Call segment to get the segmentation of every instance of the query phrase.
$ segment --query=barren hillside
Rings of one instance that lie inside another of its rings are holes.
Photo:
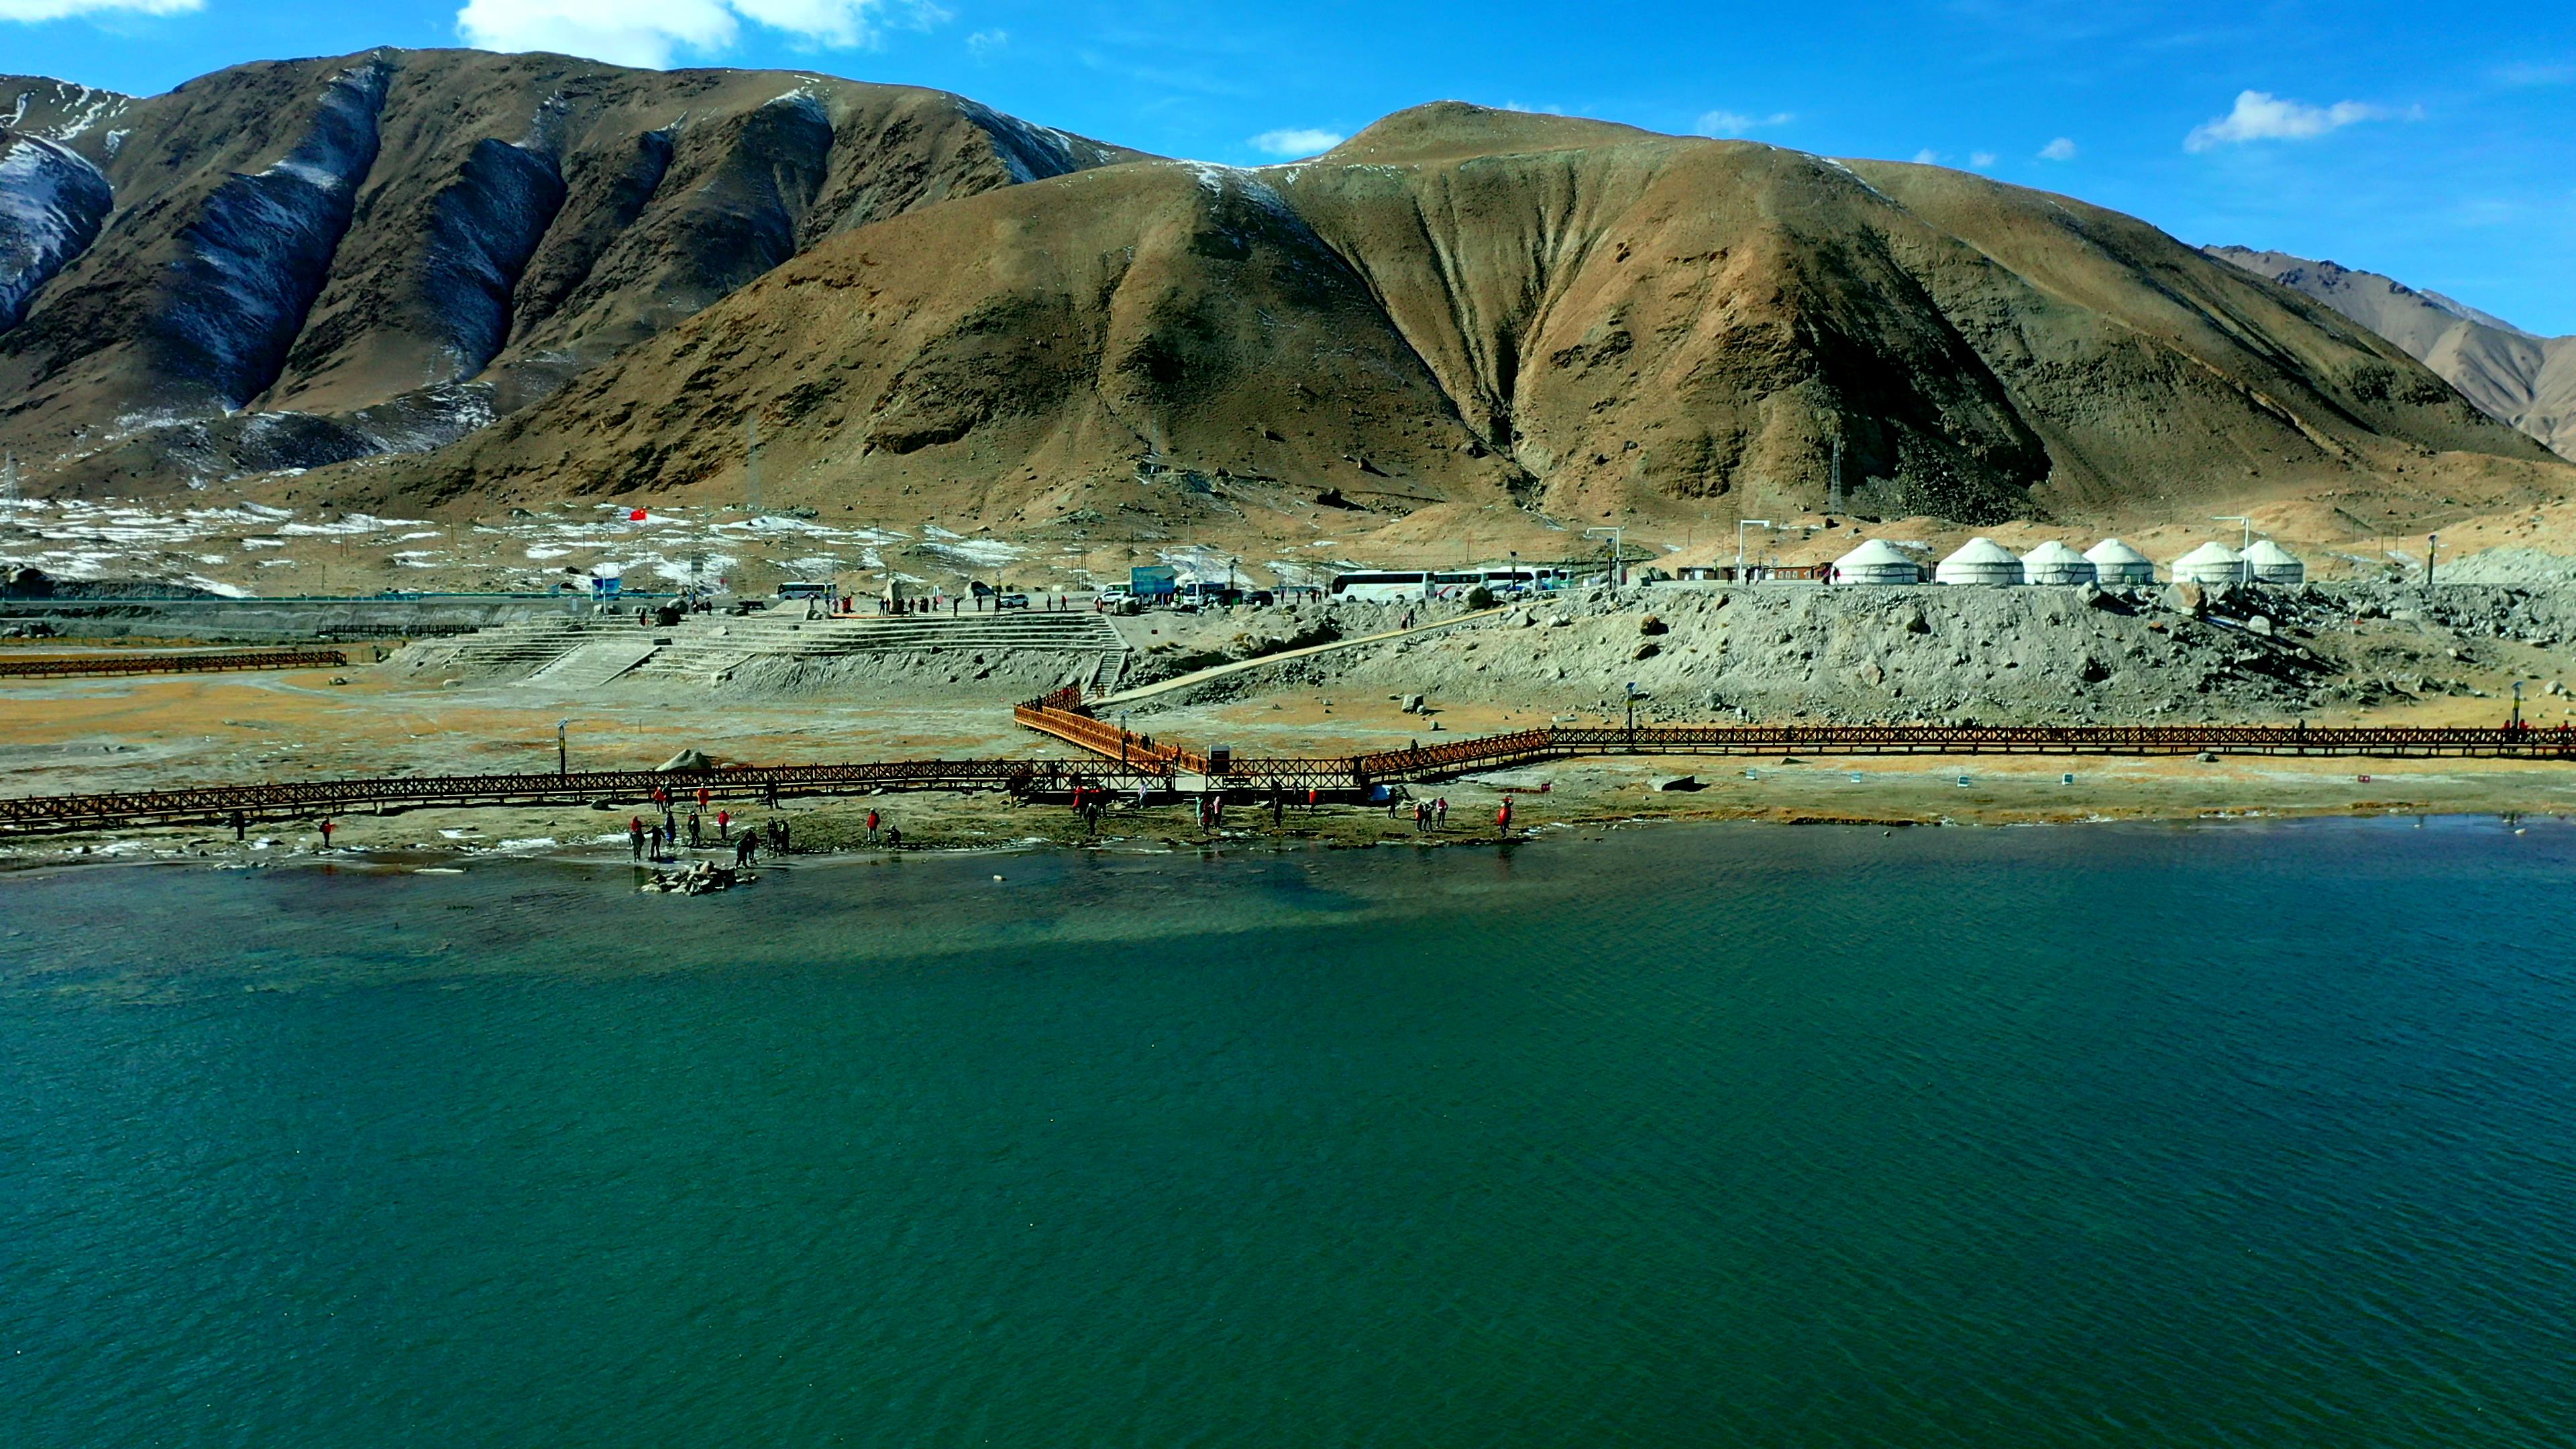
[[[424,503],[579,496],[740,500],[745,417],[761,420],[765,499],[892,521],[931,518],[1003,532],[1161,530],[1284,536],[1340,525],[1318,494],[1378,510],[1515,503],[1567,520],[1707,521],[1824,507],[1838,438],[1851,510],[1985,522],[2034,517],[2137,518],[2258,502],[2335,500],[2376,522],[2564,493],[2571,475],[2538,446],[2485,417],[2398,347],[2336,314],[2116,213],[1954,172],[1441,104],[1393,116],[1313,163],[1253,170],[1139,160],[949,202],[841,234],[533,408],[443,453],[308,484]]]
[[[828,235],[927,205],[1129,154],[1013,120],[946,93],[770,71],[634,71],[556,56],[383,50],[358,56],[241,66],[147,99],[110,95],[42,79],[0,77],[0,432],[49,486],[129,491],[445,443],[693,313]]]
[[[2576,458],[2576,337],[2543,338],[2438,294],[2419,292],[2385,276],[2280,253],[2231,246],[2208,248],[2211,254],[2317,299],[2395,343],[2453,385],[2480,409],[2544,442],[2565,457]]]

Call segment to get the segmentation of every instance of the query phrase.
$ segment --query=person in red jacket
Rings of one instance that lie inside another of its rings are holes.
[[[1508,798],[1501,803],[1497,813],[1497,822],[1498,830],[1506,833],[1511,829],[1512,803]]]

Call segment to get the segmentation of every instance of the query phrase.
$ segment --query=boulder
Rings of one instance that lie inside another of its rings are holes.
[[[706,772],[715,768],[715,762],[705,753],[694,748],[688,748],[679,752],[657,768],[658,773]]]

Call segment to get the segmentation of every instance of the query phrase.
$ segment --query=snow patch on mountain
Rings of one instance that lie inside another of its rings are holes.
[[[237,409],[274,382],[316,296],[353,214],[356,192],[374,165],[379,146],[378,118],[393,69],[380,60],[342,72],[325,87],[311,128],[290,154],[258,174],[236,174],[216,190],[182,236],[184,258],[173,264],[154,328],[168,371],[198,381],[226,411]]]
[[[1022,184],[1110,163],[1115,158],[1109,148],[1054,129],[1022,120],[961,97],[958,102],[961,112],[991,138],[997,154],[1015,182]]]
[[[0,133],[0,333],[21,322],[35,293],[94,241],[114,201],[110,182],[88,160],[67,147],[39,136]]]
[[[436,197],[423,286],[427,299],[447,330],[446,345],[458,377],[475,376],[502,349],[510,333],[514,289],[566,199],[566,185],[554,159],[545,152],[486,138],[475,145],[456,183]]]

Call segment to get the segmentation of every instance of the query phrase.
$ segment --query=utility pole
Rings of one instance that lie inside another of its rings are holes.
[[[2512,682],[2512,705],[2511,728],[2518,733],[2522,726],[2522,709],[2525,681],[2517,679]]]
[[[1773,521],[1756,519],[1740,519],[1738,525],[1738,546],[1736,570],[1736,582],[1741,583],[1746,582],[1746,561],[1745,544],[1746,530],[1753,526],[1759,526],[1769,529],[1774,527]]]
[[[568,773],[567,732],[568,720],[558,720],[558,776],[563,779]]]
[[[2428,534],[2428,552],[2424,572],[2423,587],[2428,593],[2434,582],[2436,558],[2438,551],[2438,533]]]
[[[745,417],[746,435],[746,513],[756,519],[761,513],[757,419],[755,413],[747,412]]]

